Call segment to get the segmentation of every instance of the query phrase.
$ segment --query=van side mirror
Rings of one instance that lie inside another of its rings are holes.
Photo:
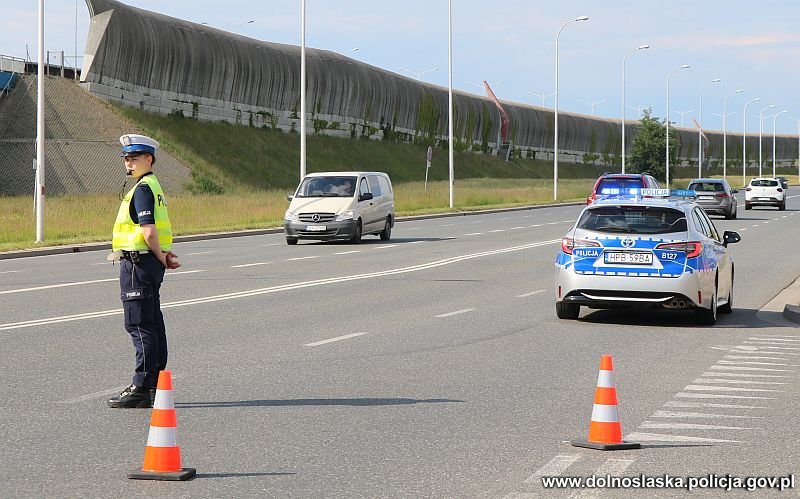
[[[359,196],[359,201],[373,200],[373,194],[371,193],[364,193]]]
[[[287,201],[292,201],[294,196],[293,195],[292,193],[287,193],[286,196]]]
[[[738,232],[732,231],[725,231],[723,235],[723,244],[726,246],[732,243],[736,243],[740,241],[741,237]]]
[[[732,188],[731,193],[735,194],[739,192],[738,189],[733,189]]]

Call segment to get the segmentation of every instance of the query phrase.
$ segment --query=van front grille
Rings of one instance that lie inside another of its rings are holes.
[[[299,213],[299,221],[307,223],[323,223],[332,222],[335,218],[335,213]]]

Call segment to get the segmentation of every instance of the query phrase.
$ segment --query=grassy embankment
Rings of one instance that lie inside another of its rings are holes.
[[[160,141],[163,147],[192,167],[195,174],[189,192],[181,194],[168,193],[171,216],[177,235],[279,226],[288,203],[284,196],[297,185],[299,165],[299,134],[225,124],[209,124],[186,118],[156,115],[124,107],[118,111]],[[446,149],[434,149],[427,191],[424,187],[426,145],[396,143],[363,139],[346,139],[311,135],[307,141],[307,168],[308,172],[346,170],[376,170],[388,172],[394,181],[397,215],[445,212],[449,211],[448,164]],[[509,163],[492,156],[465,152],[455,152],[455,211],[496,207],[552,203],[552,165],[551,161],[516,159]],[[116,194],[48,197],[45,206],[45,245],[50,245],[109,240],[111,227],[119,202]],[[0,198],[0,251],[35,247],[35,221],[30,197]],[[559,163],[559,201],[584,199],[603,167]],[[224,194],[208,194],[220,188]]]

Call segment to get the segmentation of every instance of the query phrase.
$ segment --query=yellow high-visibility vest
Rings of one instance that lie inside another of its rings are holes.
[[[134,223],[130,215],[130,204],[135,190],[141,182],[149,186],[154,196],[154,218],[160,246],[162,251],[170,251],[173,242],[172,229],[167,210],[167,203],[162,188],[153,173],[142,177],[137,184],[123,197],[113,229],[112,246],[114,250],[136,251],[149,250],[140,225]]]

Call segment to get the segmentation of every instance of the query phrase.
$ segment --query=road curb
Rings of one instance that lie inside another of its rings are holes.
[[[106,242],[84,243],[4,252],[0,252],[0,260],[85,252],[94,251],[111,250],[111,244]],[[498,213],[570,206],[579,206],[585,204],[582,202],[563,203],[540,205],[531,205],[515,207],[468,211],[451,212],[445,213],[397,217],[396,222],[400,222],[441,218]],[[283,227],[209,233],[181,236],[174,237],[174,242],[185,242],[260,235],[282,233]]]
[[[783,317],[788,320],[795,323],[800,324],[800,306],[788,304],[784,308],[783,313]]]

